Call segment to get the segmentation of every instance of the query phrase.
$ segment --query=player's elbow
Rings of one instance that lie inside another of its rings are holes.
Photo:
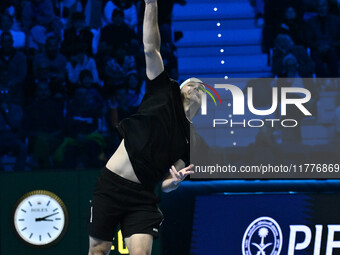
[[[144,54],[148,57],[153,58],[151,57],[156,56],[161,53],[155,48],[157,47],[155,47],[148,45],[150,46],[144,46]]]

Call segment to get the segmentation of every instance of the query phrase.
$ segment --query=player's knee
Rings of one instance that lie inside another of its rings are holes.
[[[110,251],[110,249],[107,249],[103,247],[103,248],[96,247],[94,248],[90,248],[89,251],[89,255],[108,255]]]
[[[135,248],[130,250],[129,252],[131,252],[128,254],[133,255],[149,255],[151,254],[151,250],[150,250],[146,248],[137,247]]]
[[[111,243],[108,243],[104,242],[106,243],[101,243],[94,246],[90,246],[89,251],[89,255],[108,255],[110,253],[111,247]]]

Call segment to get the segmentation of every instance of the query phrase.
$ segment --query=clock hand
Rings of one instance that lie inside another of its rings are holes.
[[[46,219],[40,218],[36,218],[36,221],[54,221],[51,219]]]
[[[47,220],[46,218],[53,216],[59,213],[60,212],[56,212],[56,213],[51,214],[44,217],[34,219],[36,220],[34,221],[53,221],[51,220]]]
[[[41,219],[45,219],[49,217],[53,216],[59,213],[60,212],[56,212],[56,213],[51,214],[41,218]]]

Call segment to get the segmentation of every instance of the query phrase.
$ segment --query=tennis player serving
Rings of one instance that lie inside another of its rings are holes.
[[[170,79],[165,71],[160,51],[160,36],[157,18],[157,0],[145,0],[145,8],[143,30],[143,40],[146,63],[147,82],[145,95],[137,113],[121,121],[118,128],[123,140],[100,174],[95,187],[89,217],[88,228],[90,244],[89,255],[96,255],[109,254],[115,232],[119,223],[121,228],[124,240],[131,255],[147,255],[151,254],[153,239],[158,237],[159,228],[163,220],[163,215],[157,206],[159,199],[154,193],[155,185],[162,181],[162,191],[167,192],[174,190],[189,174],[193,174],[192,165],[185,167],[189,160],[190,125],[192,119],[200,110],[204,86],[200,80],[193,78],[186,80],[181,86],[174,80]]]

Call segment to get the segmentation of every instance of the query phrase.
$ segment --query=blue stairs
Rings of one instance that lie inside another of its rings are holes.
[[[173,21],[174,31],[183,31],[183,38],[176,42],[180,77],[182,79],[193,76],[200,77],[216,77],[221,78],[226,76],[231,77],[245,78],[266,77],[270,76],[270,69],[267,65],[268,60],[266,55],[261,53],[261,41],[262,29],[255,27],[254,22],[254,12],[248,0],[187,0],[187,4],[184,6],[175,5],[173,13]]]

